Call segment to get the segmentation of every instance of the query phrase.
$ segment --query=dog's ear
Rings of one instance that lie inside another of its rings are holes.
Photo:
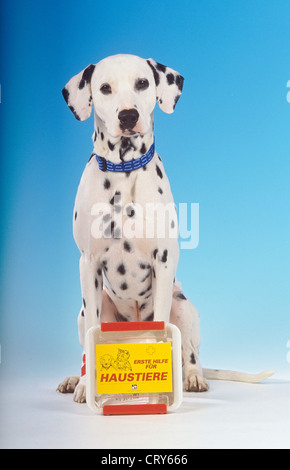
[[[88,119],[90,117],[92,109],[91,78],[95,68],[95,65],[91,64],[83,70],[78,74],[71,78],[62,91],[63,96],[69,108],[73,113],[76,118],[81,121]]]
[[[156,86],[156,98],[161,109],[166,113],[173,113],[175,108],[176,104],[180,97],[182,92],[184,79],[179,73],[170,68],[159,63],[152,59],[148,59],[147,62],[151,69],[153,73]]]

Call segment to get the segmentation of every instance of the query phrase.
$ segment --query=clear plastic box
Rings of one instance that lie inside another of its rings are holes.
[[[179,329],[170,323],[154,322],[125,322],[103,323],[98,327],[89,328],[86,338],[86,373],[87,377],[86,400],[89,407],[95,412],[102,412],[106,415],[115,414],[135,414],[164,413],[177,409],[182,401],[182,376],[181,337]]]

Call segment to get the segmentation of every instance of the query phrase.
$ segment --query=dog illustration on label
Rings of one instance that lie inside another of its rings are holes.
[[[108,354],[105,354],[100,357],[101,370],[109,370],[110,368],[122,370],[128,370],[132,371],[132,367],[129,361],[130,354],[128,350],[120,349],[119,347],[116,359],[112,356]]]
[[[114,369],[114,357],[108,354],[106,354],[100,357],[101,370],[109,370],[112,366]]]

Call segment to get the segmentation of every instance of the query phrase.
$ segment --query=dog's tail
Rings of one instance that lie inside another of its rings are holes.
[[[269,370],[264,371],[257,374],[252,374],[233,371],[226,370],[208,369],[203,369],[203,374],[206,379],[213,380],[218,380],[235,381],[255,384],[260,382],[270,377],[275,374],[275,371]]]

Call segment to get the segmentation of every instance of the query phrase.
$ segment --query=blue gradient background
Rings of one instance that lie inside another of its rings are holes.
[[[84,123],[77,122],[66,106],[60,91],[70,78],[89,64],[116,53],[131,53],[146,58],[150,57],[179,71],[185,78],[184,92],[173,115],[166,115],[156,108],[155,127],[157,149],[162,156],[176,202],[200,203],[200,235],[198,249],[181,251],[178,275],[185,292],[200,310],[202,339],[201,358],[204,366],[255,371],[266,368],[276,369],[282,376],[289,376],[286,343],[290,339],[289,292],[289,248],[290,105],[287,101],[287,83],[290,78],[290,6],[288,1],[247,0],[225,1],[129,1],[125,2],[8,0],[1,3],[1,246],[1,309],[0,338],[2,357],[0,371],[20,375],[54,375],[60,379],[65,375],[78,373],[81,360],[76,321],[81,301],[78,267],[79,254],[72,237],[72,212],[77,185],[92,148],[93,117]]]

